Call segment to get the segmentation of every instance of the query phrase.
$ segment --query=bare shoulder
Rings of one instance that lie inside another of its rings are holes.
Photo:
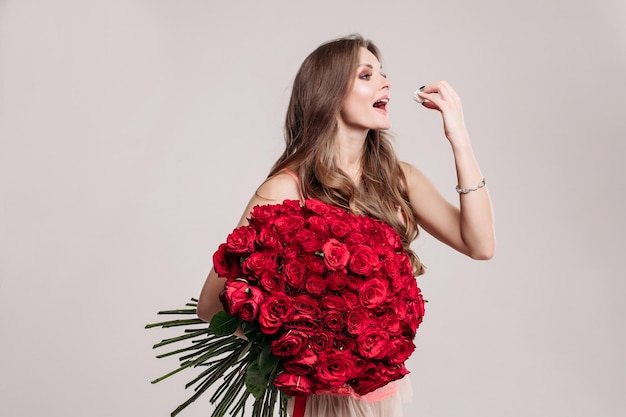
[[[414,166],[406,162],[401,161],[400,165],[404,173],[407,183],[409,189],[413,188],[422,184],[428,184],[429,182],[428,178],[423,174],[423,172]]]
[[[288,199],[293,200],[300,200],[299,186],[295,179],[287,173],[281,172],[269,178],[259,186],[254,196],[270,202],[282,203],[283,201]]]

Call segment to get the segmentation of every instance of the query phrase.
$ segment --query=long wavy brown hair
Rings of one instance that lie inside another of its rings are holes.
[[[352,35],[322,44],[305,59],[295,77],[287,113],[284,134],[287,147],[272,168],[268,177],[287,169],[296,173],[300,179],[305,197],[318,199],[358,214],[365,214],[385,222],[394,228],[401,237],[405,251],[409,254],[416,275],[422,274],[424,269],[416,254],[410,249],[410,243],[418,236],[417,217],[408,199],[406,179],[387,133],[383,131],[372,130],[368,132],[361,159],[361,179],[358,185],[342,170],[337,166],[335,138],[338,126],[336,116],[341,110],[343,99],[353,84],[361,47],[367,48],[380,62],[381,58],[378,48],[371,42],[358,35]]]

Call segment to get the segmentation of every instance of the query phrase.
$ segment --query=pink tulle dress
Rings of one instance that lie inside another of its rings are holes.
[[[401,417],[403,413],[403,404],[411,401],[412,392],[409,378],[406,376],[401,379],[392,382],[383,387],[360,397],[350,389],[331,394],[314,395],[310,396],[290,399],[288,405],[288,412],[291,417]]]

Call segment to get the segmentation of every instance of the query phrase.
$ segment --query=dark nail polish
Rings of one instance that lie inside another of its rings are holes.
[[[419,89],[422,93],[425,88],[425,86],[423,86],[419,88]]]

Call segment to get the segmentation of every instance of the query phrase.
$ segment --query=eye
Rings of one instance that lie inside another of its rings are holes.
[[[381,72],[382,78],[383,76],[386,80],[387,77],[387,74],[383,72]]]
[[[371,79],[372,75],[370,72],[364,72],[366,73],[361,73],[359,76],[360,79],[368,80]]]

